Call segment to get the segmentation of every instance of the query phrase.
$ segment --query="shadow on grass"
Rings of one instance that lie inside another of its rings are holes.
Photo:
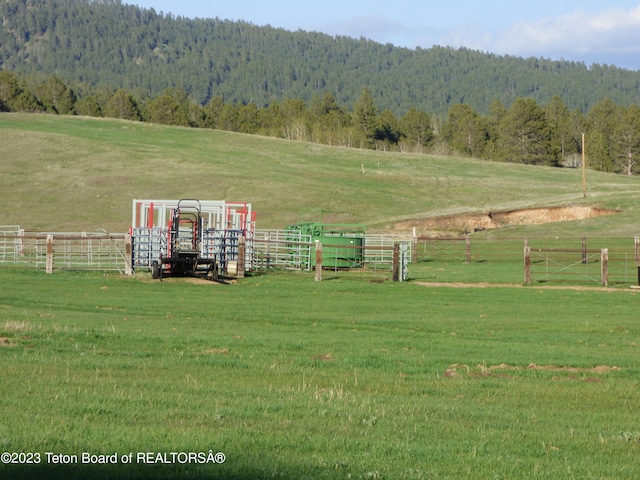
[[[0,478],[19,480],[35,479],[57,480],[70,479],[88,479],[95,480],[120,479],[143,480],[152,479],[164,480],[180,479],[211,480],[222,479],[235,480],[272,478],[272,475],[248,465],[238,468],[239,466],[228,468],[223,465],[127,465],[66,465],[40,464],[38,465],[8,465],[0,466]],[[279,478],[295,478],[293,475],[289,476],[285,474]]]

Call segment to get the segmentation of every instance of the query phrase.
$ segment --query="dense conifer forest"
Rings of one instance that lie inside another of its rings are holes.
[[[256,26],[249,23],[214,19],[188,19],[128,5],[117,0],[4,0],[0,5],[0,111],[36,111],[110,117],[202,128],[211,128],[353,147],[424,152],[480,157],[492,160],[556,166],[575,166],[580,160],[582,132],[588,133],[588,166],[598,170],[634,174],[638,170],[636,157],[640,152],[640,110],[636,104],[640,91],[640,73],[611,66],[495,55],[471,50],[441,47],[408,49],[366,40]]]

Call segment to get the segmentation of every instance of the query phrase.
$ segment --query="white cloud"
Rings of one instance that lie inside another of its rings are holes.
[[[461,46],[499,54],[510,54],[520,56],[528,56],[558,58],[562,57],[575,59],[586,56],[596,58],[601,58],[640,53],[640,6],[628,10],[612,9],[592,14],[579,10],[556,17],[548,17],[530,22],[520,22],[505,30],[495,33],[481,33],[471,28],[457,28],[441,39],[446,45]]]

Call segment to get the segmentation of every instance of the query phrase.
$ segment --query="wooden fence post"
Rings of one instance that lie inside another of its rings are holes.
[[[315,245],[316,253],[315,276],[315,282],[322,282],[322,243],[316,241]]]
[[[236,278],[244,278],[245,274],[245,266],[246,244],[246,240],[245,236],[240,236],[238,240],[238,250],[237,267]]]
[[[602,249],[601,252],[601,271],[602,283],[604,286],[608,286],[608,249]]]
[[[400,270],[399,266],[400,252],[400,244],[395,243],[393,248],[393,252],[392,277],[394,282],[398,282],[400,279]]]
[[[582,264],[587,264],[588,257],[587,254],[587,242],[586,237],[582,237]]]
[[[132,262],[133,264],[132,253],[133,249],[132,248],[132,234],[126,234],[125,237],[125,275],[133,275],[133,269]]]
[[[471,263],[471,240],[469,235],[467,235],[466,238],[466,264]]]
[[[417,230],[415,226],[413,228],[413,232],[411,240],[411,245],[413,254],[412,257],[412,263],[417,261],[417,245],[418,247]]]
[[[53,243],[53,235],[47,235],[46,240],[46,268],[45,270],[47,274],[53,274],[53,256],[54,252]]]
[[[524,251],[524,283],[527,285],[531,284],[531,248],[525,244]]]
[[[267,268],[270,268],[271,252],[271,236],[272,232],[270,230],[267,235],[266,257],[266,259]]]
[[[19,232],[19,254],[20,256],[24,256],[24,233],[25,235],[24,229],[20,229]]]

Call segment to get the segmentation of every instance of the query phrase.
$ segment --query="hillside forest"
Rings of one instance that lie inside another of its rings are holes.
[[[439,47],[411,50],[373,42],[299,31],[295,32],[217,19],[185,19],[123,4],[118,0],[5,0],[0,6],[0,112],[20,111],[116,118],[195,128],[209,128],[347,147],[473,157],[496,161],[538,165],[575,167],[581,163],[584,133],[587,167],[598,170],[632,175],[640,172],[640,109],[635,102],[640,92],[640,73],[608,66],[508,57]]]

